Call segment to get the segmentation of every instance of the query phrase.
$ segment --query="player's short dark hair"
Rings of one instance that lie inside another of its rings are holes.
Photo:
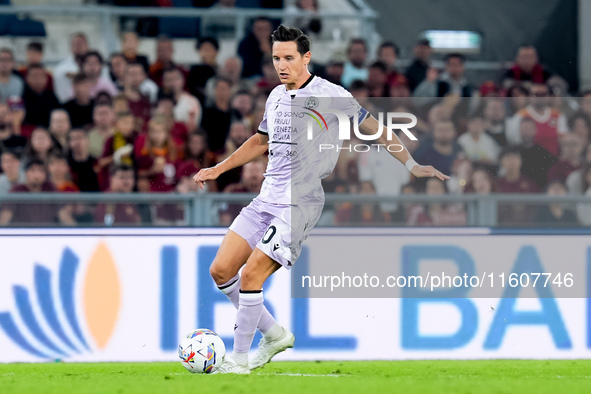
[[[45,162],[42,160],[38,158],[30,158],[32,159],[28,160],[25,166],[25,171],[27,171],[33,167],[33,166],[37,166],[42,167],[44,171],[46,171]]]
[[[460,63],[465,63],[466,59],[466,58],[463,54],[459,53],[448,53],[444,58],[444,59],[446,63],[451,59],[458,59],[462,62]]]
[[[400,50],[398,46],[394,42],[390,41],[385,41],[387,42],[383,42],[378,49],[378,54],[380,53],[382,49],[388,48],[392,48],[397,56],[400,56]]]
[[[383,72],[386,73],[387,71],[387,67],[385,63],[380,61],[376,61],[370,65],[370,68],[375,68],[379,69]]]
[[[521,158],[521,152],[518,147],[514,146],[507,146],[502,150],[500,154],[499,159],[502,159],[504,156],[512,154],[519,155]]]
[[[119,165],[115,165],[110,168],[110,175],[112,176],[116,175],[117,172],[134,172],[134,168],[126,164],[117,164]]]
[[[82,58],[82,59],[81,63],[83,64],[91,57],[96,57],[101,65],[102,64],[104,63],[102,55],[97,51],[88,51]]]
[[[272,43],[277,42],[288,42],[292,41],[296,42],[298,51],[302,56],[306,53],[310,51],[311,42],[309,38],[298,28],[294,27],[288,27],[281,25],[272,33],[271,37]]]
[[[218,40],[214,37],[210,36],[206,36],[201,38],[197,40],[196,48],[199,50],[203,44],[208,43],[209,43],[217,50],[215,51],[219,50],[219,44]]]
[[[43,44],[39,42],[30,42],[27,46],[27,50],[30,50],[38,52],[43,52]]]

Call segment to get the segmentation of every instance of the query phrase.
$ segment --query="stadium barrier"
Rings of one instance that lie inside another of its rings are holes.
[[[416,288],[405,289],[404,298],[320,298],[290,297],[290,279],[331,259],[341,259],[367,249],[372,239],[383,245],[380,264],[391,267],[391,275],[400,275],[403,264],[451,265],[459,270],[466,259],[476,275],[506,265],[515,273],[529,268],[565,275],[564,270],[591,266],[590,231],[578,236],[558,231],[548,234],[532,231],[513,233],[488,228],[428,229],[343,229],[316,229],[305,244],[303,253],[291,272],[280,270],[265,284],[266,306],[279,321],[295,333],[296,341],[294,349],[278,356],[279,360],[460,359],[530,358],[550,359],[589,358],[591,354],[591,302],[589,298],[591,279],[588,273],[571,278],[586,294],[578,298],[557,298],[555,293],[515,287],[508,280],[503,288],[499,283],[489,298],[473,298],[473,288],[457,287],[452,299],[445,289],[435,298],[417,297]],[[0,356],[0,363],[63,360],[67,362],[114,361],[175,361],[180,336],[195,328],[209,328],[217,331],[231,348],[235,309],[216,288],[207,271],[226,229],[194,229],[13,229],[0,231]],[[369,267],[366,260],[357,264]],[[329,245],[339,244],[338,251]]]
[[[553,228],[556,223],[535,221],[537,209],[556,204],[587,217],[591,215],[591,202],[587,196],[581,195],[551,196],[543,194],[487,194],[439,195],[411,194],[395,196],[382,196],[365,194],[326,193],[325,214],[334,210],[336,205],[346,203],[355,205],[372,204],[407,204],[428,206],[432,204],[455,205],[466,215],[462,225],[492,227],[498,226],[517,227],[532,227]],[[147,206],[153,210],[158,209],[178,218],[172,225],[196,227],[228,226],[220,221],[219,214],[230,206],[236,206],[235,213],[239,212],[240,207],[248,204],[257,194],[201,193],[186,194],[166,193],[132,193],[128,194],[104,193],[10,193],[0,196],[0,210],[5,206],[30,206],[42,204],[60,206],[66,203],[93,209],[102,204],[128,204],[136,207]],[[110,227],[108,222],[92,220],[78,223],[77,227]],[[11,227],[54,227],[55,223],[17,223],[10,224]],[[347,223],[362,226],[407,226],[406,222],[392,223],[372,223],[367,224],[357,223]],[[170,221],[152,222],[143,221],[141,226],[171,226]],[[579,227],[586,224],[586,219],[581,222],[566,223],[566,227]],[[339,226],[334,221],[321,221],[320,226]]]

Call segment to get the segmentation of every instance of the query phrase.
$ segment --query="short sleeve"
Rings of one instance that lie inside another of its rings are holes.
[[[339,106],[342,106],[341,110],[347,115],[351,122],[355,122],[355,117],[357,114],[357,123],[360,124],[369,116],[369,112],[361,106],[353,96],[348,91],[343,88],[340,88],[341,97],[339,100]]]
[[[261,123],[260,123],[258,128],[258,132],[262,134],[268,134],[267,117],[267,113],[268,103],[271,96],[269,96],[265,105],[265,109]]]

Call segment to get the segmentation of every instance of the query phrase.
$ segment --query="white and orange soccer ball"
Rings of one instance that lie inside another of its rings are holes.
[[[208,374],[214,372],[224,360],[226,350],[222,339],[214,332],[208,329],[197,329],[188,333],[180,342],[178,352],[182,364],[190,373],[203,373]]]

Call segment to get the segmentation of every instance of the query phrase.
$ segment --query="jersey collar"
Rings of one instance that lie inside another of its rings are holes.
[[[310,77],[304,82],[304,84],[297,89],[291,90],[287,90],[287,89],[284,84],[284,87],[286,91],[286,92],[293,96],[297,92],[302,89],[303,89],[309,85],[311,83],[315,76],[315,74],[311,73]]]

